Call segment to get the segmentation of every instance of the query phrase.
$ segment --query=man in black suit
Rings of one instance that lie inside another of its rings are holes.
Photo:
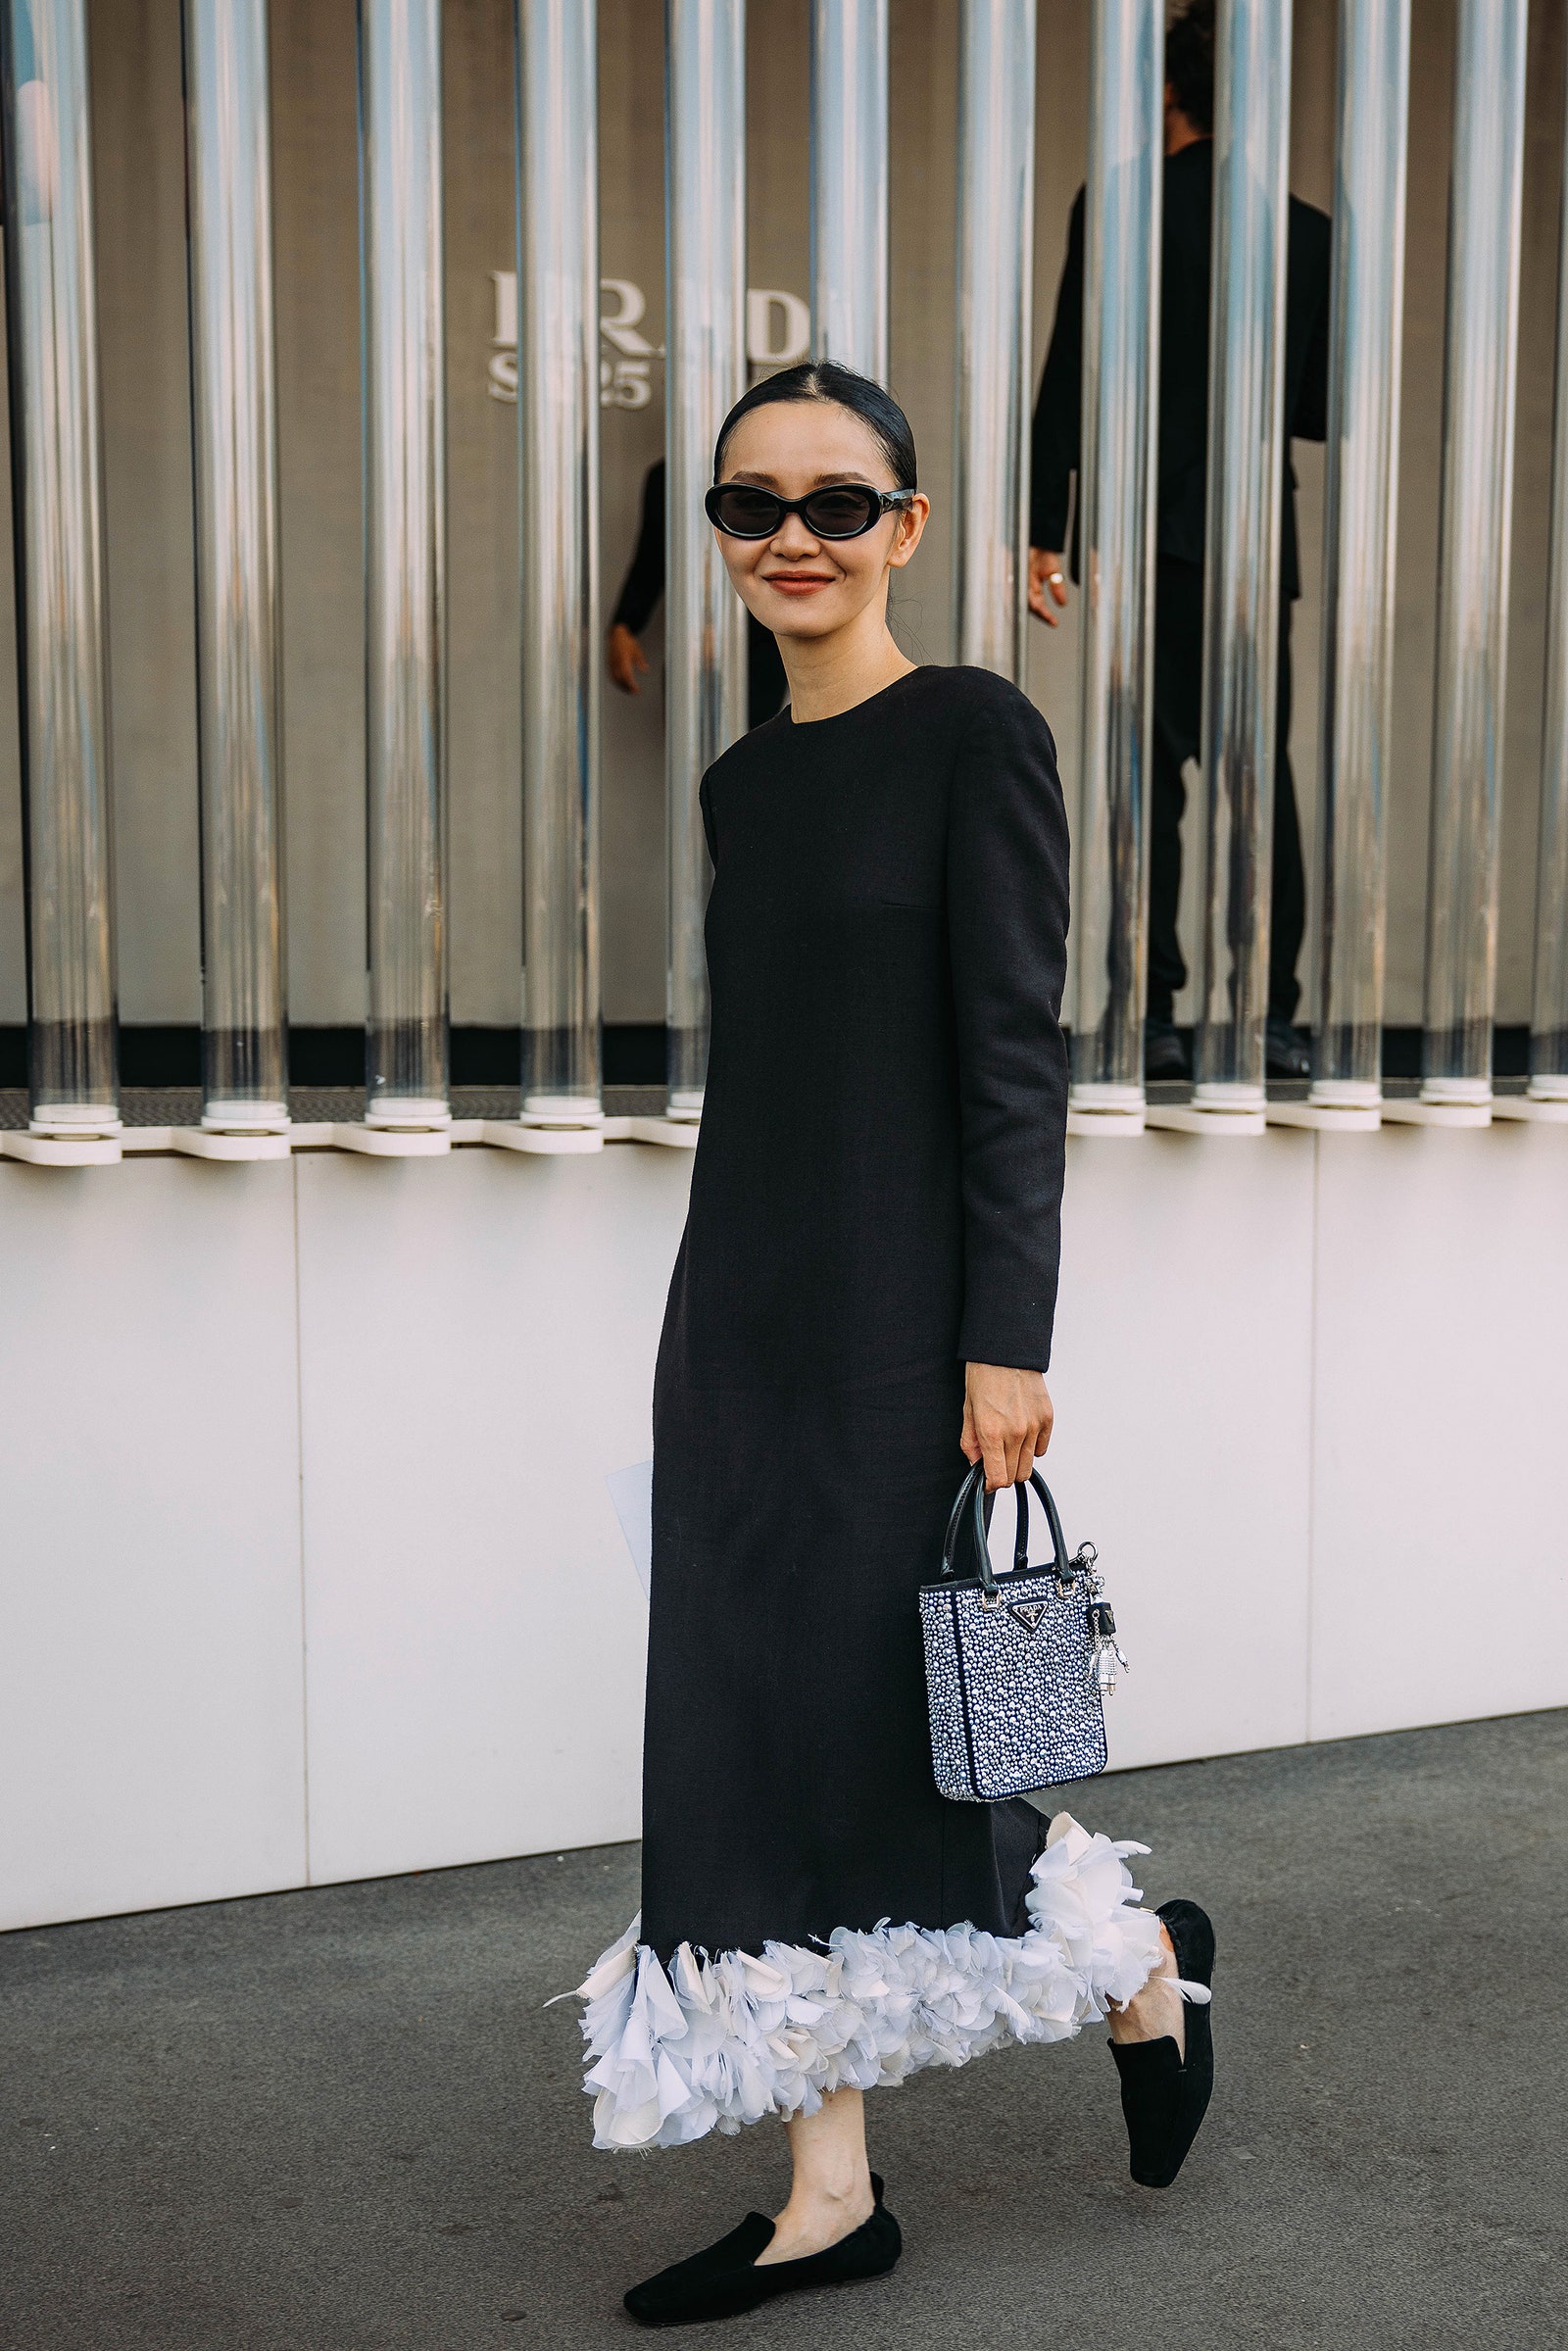
[[[1200,754],[1214,42],[1214,0],[1190,0],[1167,32],[1161,272],[1153,729],[1151,803],[1150,931],[1145,1072],[1152,1078],[1187,1075],[1186,1053],[1173,1022],[1173,999],[1188,977],[1177,940],[1185,761]],[[1305,892],[1299,829],[1288,751],[1291,711],[1290,605],[1300,594],[1293,473],[1288,440],[1326,438],[1331,223],[1323,212],[1290,198],[1284,406],[1287,444],[1282,485],[1281,590],[1267,1051],[1270,1075],[1308,1077],[1311,1059],[1292,1026],[1299,992],[1295,970],[1304,931]],[[1053,627],[1067,597],[1062,568],[1070,485],[1079,458],[1085,197],[1081,189],[1074,203],[1054,328],[1033,421],[1029,601],[1031,611]],[[1070,572],[1078,579],[1078,523],[1074,516]]]

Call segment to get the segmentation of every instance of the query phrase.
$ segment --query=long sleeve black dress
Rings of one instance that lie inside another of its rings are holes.
[[[1067,921],[1068,839],[1051,731],[1017,688],[981,669],[922,667],[835,718],[797,725],[786,712],[734,745],[705,777],[701,800],[715,870],[706,926],[712,1011],[710,1060],[686,1230],[672,1279],[656,1376],[653,1576],[645,1747],[643,1915],[583,1984],[598,2144],[671,2143],[941,2062],[956,2063],[1004,2037],[1055,2037],[1149,1972],[1158,1927],[1135,1910],[1120,1851],[1076,1830],[1042,1852],[1034,1808],[948,1802],[933,1783],[916,1592],[933,1574],[958,1479],[965,1362],[1046,1368],[1056,1288],[1068,1077],[1059,1016]]]

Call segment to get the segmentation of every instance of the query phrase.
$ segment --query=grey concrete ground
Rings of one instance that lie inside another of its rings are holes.
[[[1111,2061],[1097,2031],[1073,2045],[995,2055],[869,2101],[874,2153],[906,2234],[905,2262],[890,2280],[794,2300],[703,2336],[749,2346],[951,2346],[953,2351],[1294,2351],[1305,2346],[1515,2351],[1568,2341],[1564,1823],[1568,1815],[1568,1716],[1556,1713],[1120,1776],[1074,1792],[1081,1817],[1155,1847],[1142,1879],[1153,1899],[1186,1889],[1209,1905],[1218,1927],[1216,2105],[1180,2181],[1161,2195],[1128,2181]],[[543,2008],[624,1925],[636,1903],[636,1848],[616,1847],[0,1937],[5,2050],[0,2072],[0,2339],[18,2351],[575,2351],[638,2338],[617,2305],[623,2285],[778,2199],[786,2172],[778,2126],[646,2158],[592,2153],[572,2005]]]

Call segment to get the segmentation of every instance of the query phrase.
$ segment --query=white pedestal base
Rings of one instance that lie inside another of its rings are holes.
[[[1146,1110],[1143,1105],[1126,1108],[1091,1109],[1075,1106],[1070,1102],[1066,1118],[1068,1135],[1089,1139],[1136,1138],[1146,1131]]]
[[[239,1132],[198,1128],[172,1128],[164,1131],[169,1137],[168,1148],[186,1155],[220,1161],[250,1161],[286,1159],[290,1155],[291,1140],[289,1133],[261,1131]]]
[[[1228,1139],[1263,1137],[1265,1131],[1265,1111],[1262,1107],[1233,1110],[1200,1107],[1195,1104],[1151,1103],[1145,1111],[1145,1123],[1150,1128]]]
[[[339,1122],[331,1126],[331,1141],[334,1148],[371,1155],[410,1157],[449,1155],[452,1144],[451,1128],[416,1130]]]
[[[1492,1115],[1495,1120],[1564,1124],[1568,1124],[1568,1100],[1526,1096],[1495,1096],[1492,1105]]]
[[[486,1119],[482,1124],[482,1141],[493,1147],[519,1152],[552,1155],[595,1153],[602,1151],[605,1143],[604,1124],[581,1128],[555,1127]]]
[[[1363,1104],[1349,1105],[1319,1103],[1308,1102],[1270,1102],[1265,1111],[1266,1124],[1309,1129],[1330,1133],[1376,1133],[1381,1126],[1384,1104]]]
[[[122,1156],[121,1137],[65,1137],[7,1131],[0,1134],[0,1151],[20,1160],[39,1165],[74,1167],[118,1164]]]
[[[628,1139],[679,1150],[696,1150],[700,1133],[700,1122],[670,1119],[657,1116],[632,1116],[627,1121]]]
[[[1382,1117],[1385,1122],[1454,1128],[1485,1128],[1492,1123],[1494,1102],[1431,1102],[1414,1099],[1384,1100]]]

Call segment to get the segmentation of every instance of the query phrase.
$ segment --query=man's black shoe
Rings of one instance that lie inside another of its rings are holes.
[[[1310,1050],[1290,1023],[1277,1016],[1271,1015],[1267,1017],[1265,1037],[1267,1074],[1272,1077],[1294,1080],[1309,1080],[1312,1074],[1312,1062]]]
[[[1191,1075],[1186,1051],[1177,1028],[1172,1021],[1149,1018],[1145,1025],[1144,1059],[1146,1080],[1184,1080]]]

